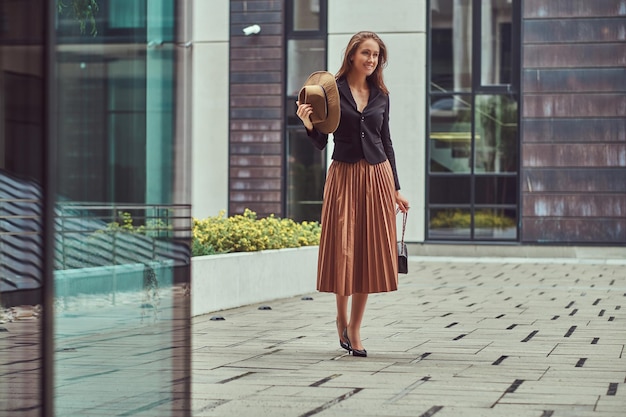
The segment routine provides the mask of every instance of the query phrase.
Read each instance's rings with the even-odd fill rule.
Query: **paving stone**
[[[211,322],[209,315],[193,319],[193,416],[389,416],[508,416],[570,416],[623,417],[626,406],[626,285],[625,262],[595,263],[585,260],[550,263],[546,260],[516,260],[411,258],[409,275],[401,276],[399,292],[370,295],[362,329],[363,343],[368,350],[369,358],[354,358],[339,348],[334,320],[335,299],[332,294],[315,293],[312,301],[303,302],[300,297],[271,301],[272,311],[259,311],[255,305],[219,312],[228,320]]]

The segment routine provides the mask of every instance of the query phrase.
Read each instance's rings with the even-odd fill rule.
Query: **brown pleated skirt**
[[[397,290],[398,274],[397,269],[396,204],[394,179],[389,161],[374,165],[362,160],[356,163],[331,162],[325,186],[321,218],[321,235],[318,260],[317,289],[322,292],[331,292],[341,295],[350,295],[356,293],[377,293]]]

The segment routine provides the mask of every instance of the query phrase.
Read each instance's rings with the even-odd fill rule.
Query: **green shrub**
[[[470,213],[457,210],[446,210],[438,213],[435,217],[430,220],[430,228],[469,228],[471,223]],[[513,219],[485,210],[475,211],[474,227],[479,228],[503,228],[514,227],[515,223]]]
[[[205,254],[255,251],[317,245],[319,244],[321,227],[318,222],[304,222],[298,223],[290,219],[281,219],[272,215],[258,220],[256,213],[246,208],[243,214],[224,218],[224,210],[217,216],[201,220],[194,218],[193,233],[192,256],[200,256]]]
[[[192,242],[192,249],[191,247],[192,256],[199,256],[212,255],[217,253],[211,244],[207,242],[203,243],[198,239],[194,238]]]
[[[256,213],[246,208],[243,214],[226,218],[223,210],[218,216],[201,220],[193,218],[193,235],[191,245],[192,256],[201,256],[222,253],[255,251],[319,245],[321,228],[318,222],[304,222],[298,223],[290,219],[281,219],[272,215],[258,220]],[[105,229],[96,231],[92,236],[92,243],[96,241],[96,237],[104,235],[133,234],[143,235],[149,238],[169,237],[172,227],[160,219],[150,220],[144,225],[135,226],[130,213],[119,212],[119,221],[108,223]]]
[[[108,223],[106,229],[96,231],[96,233],[101,233],[114,234],[119,232],[132,233],[153,237],[168,237],[172,230],[172,226],[167,224],[165,221],[159,218],[152,218],[147,220],[145,224],[135,226],[131,213],[119,211],[118,214],[119,219],[122,222],[115,221]]]

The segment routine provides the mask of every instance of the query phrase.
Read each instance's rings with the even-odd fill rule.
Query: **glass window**
[[[432,95],[431,99],[430,114],[430,167],[432,172],[450,172],[465,173],[471,171],[472,115],[471,96],[465,95]]]
[[[475,124],[476,128],[475,137],[475,152],[474,163],[476,172],[517,172],[517,162],[518,132],[517,124],[518,114],[518,107],[517,100],[505,95],[477,95],[475,101]]]
[[[472,83],[472,74],[471,70],[472,64],[472,0],[457,0],[453,2],[447,1],[431,1],[431,81],[431,91],[467,91],[471,89]]]
[[[517,213],[515,209],[495,208],[483,209],[477,210],[474,214],[474,231],[475,239],[480,240],[513,240],[517,238]]]
[[[456,205],[461,204],[468,205],[471,201],[471,177],[468,175],[456,175],[452,176],[431,176],[429,183],[429,201],[434,204],[451,204]]]
[[[512,46],[512,2],[508,0],[482,0],[481,31],[481,85],[511,84]]]
[[[131,1],[125,0],[108,0],[109,19],[108,20],[111,28],[140,28],[145,27],[146,11],[146,0],[135,0]]]
[[[440,240],[468,240],[473,238],[475,240],[513,240],[517,238],[517,215],[515,209],[494,208],[488,209],[485,208],[479,209],[472,213],[472,209],[455,208],[430,209],[429,230],[429,234],[430,238]]]
[[[429,237],[434,239],[449,240],[463,240],[471,238],[471,213],[469,209],[453,208],[455,209],[445,208],[431,209],[429,212],[429,221],[428,225]]]
[[[45,279],[44,264],[45,250],[44,246],[45,220],[43,207],[46,185],[43,168],[46,133],[44,114],[46,104],[44,91],[46,75],[41,71],[45,60],[44,13],[38,12],[45,8],[42,0],[0,1],[0,124],[0,371],[0,416],[39,416],[43,407],[42,388],[44,365],[42,357],[43,345],[43,306],[42,285]]]
[[[291,9],[291,19],[287,24],[286,60],[287,64],[285,106],[286,116],[285,153],[286,181],[285,210],[286,216],[297,221],[320,221],[324,184],[326,173],[326,152],[316,149],[308,138],[300,120],[295,113],[297,96],[307,77],[314,71],[326,70],[326,49],[327,39],[325,16],[327,0],[295,0],[286,3]]]
[[[519,146],[518,117],[518,77],[514,76],[520,48],[513,40],[519,40],[520,0],[456,0],[452,1],[431,1],[431,64],[428,154],[429,158],[428,203],[429,210],[428,239],[445,240],[517,240]]]
[[[289,171],[287,175],[287,211],[291,219],[300,222],[319,218],[321,211],[324,182],[323,174],[325,170],[323,164],[324,160],[323,153],[313,148],[303,128],[296,127],[288,129],[288,139]]]
[[[517,203],[518,188],[517,177],[513,175],[507,176],[485,175],[477,175],[475,178],[475,200],[476,204],[485,205],[509,205],[513,206]]]
[[[293,0],[293,29],[296,31],[316,31],[320,29],[320,0]]]
[[[297,96],[307,77],[314,71],[325,70],[326,52],[325,41],[320,39],[290,39],[287,43],[287,95],[292,96]]]
[[[57,230],[55,266],[55,413],[60,416],[111,415],[133,415],[158,416],[183,415],[178,397],[189,375],[185,357],[185,342],[188,338],[188,298],[185,293],[189,277],[189,248],[190,224],[189,196],[180,195],[181,200],[174,200],[174,176],[186,178],[185,167],[176,165],[173,158],[179,137],[174,133],[176,73],[176,45],[170,41],[174,0],[102,2],[103,14],[98,21],[100,29],[97,36],[65,37],[58,40],[56,69],[58,90],[58,154],[56,218]],[[132,31],[112,31],[111,28],[132,28]]]
[[[97,2],[77,1],[19,0],[0,2],[0,168],[0,364],[0,416],[184,416],[190,414],[189,372],[190,326],[189,289],[190,196],[181,191],[174,200],[172,177],[188,178],[187,167],[174,164],[171,150],[187,139],[173,134],[174,118],[186,125],[184,105],[174,114],[175,65],[185,65],[167,36],[158,36],[165,43],[147,45],[145,33],[172,34],[175,0],[150,0],[150,20],[131,2],[97,0],[101,13],[77,21],[74,16]],[[140,30],[114,37],[108,6],[119,7],[126,24],[143,22]],[[180,189],[188,190],[185,180],[179,179]],[[57,18],[56,28],[44,23]],[[99,30],[90,31],[93,22]]]

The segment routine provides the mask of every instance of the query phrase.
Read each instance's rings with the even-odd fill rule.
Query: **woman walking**
[[[383,70],[387,62],[387,48],[378,35],[372,32],[360,32],[352,36],[346,48],[342,65],[335,77],[339,94],[340,118],[334,132],[334,149],[325,186],[321,218],[322,229],[319,252],[317,279],[317,290],[336,294],[337,326],[340,345],[355,356],[366,357],[367,353],[361,342],[361,326],[369,294],[397,290],[397,265],[396,210],[407,212],[410,204],[399,192],[400,188],[389,127],[389,94],[383,80]],[[322,151],[327,145],[329,132],[319,130],[312,120],[313,106],[304,102],[301,95],[298,102],[297,115],[302,121],[313,144]]]

